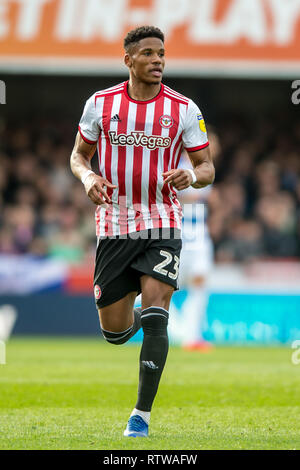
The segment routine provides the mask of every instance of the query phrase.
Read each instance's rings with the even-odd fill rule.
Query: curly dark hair
[[[129,31],[124,40],[124,49],[125,49],[127,53],[129,49],[132,45],[134,45],[141,40],[145,38],[151,37],[155,37],[159,39],[164,43],[164,35],[162,31],[158,28],[153,26],[141,26]]]

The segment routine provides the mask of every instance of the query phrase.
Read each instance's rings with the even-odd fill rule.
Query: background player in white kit
[[[208,200],[213,186],[209,185],[199,190],[190,187],[178,193],[179,200],[183,208],[182,249],[180,258],[179,287],[188,289],[188,296],[182,309],[182,314],[179,319],[175,312],[170,317],[170,330],[175,340],[180,342],[184,349],[205,352],[211,350],[212,345],[203,339],[203,331],[206,327],[206,311],[208,303],[208,296],[207,285],[214,261],[214,250],[207,223]],[[217,159],[220,152],[220,145],[218,136],[211,128],[209,132],[210,140],[210,148],[213,161]],[[179,164],[179,168],[193,168],[186,152],[183,152]]]
[[[192,188],[187,188],[179,193],[178,197],[183,209],[182,236],[182,248],[180,257],[179,286],[180,289],[187,289],[187,297],[178,313],[174,308],[174,304],[171,305],[170,314],[170,331],[175,342],[179,342],[186,350],[197,350],[206,351],[211,349],[211,345],[203,340],[202,332],[205,328],[206,312],[208,297],[206,289],[206,282],[213,265],[213,245],[209,235],[206,223],[206,202],[210,189],[210,185],[198,191]],[[187,155],[184,152],[180,161],[179,167],[190,168],[190,163]]]
[[[129,340],[142,325],[144,336],[140,357],[140,371],[137,403],[129,419],[124,435],[132,437],[147,437],[150,413],[168,353],[168,341],[167,328],[170,299],[177,285],[181,239],[181,208],[174,189],[181,190],[193,185],[200,188],[212,183],[214,176],[214,168],[209,152],[207,135],[199,125],[200,110],[194,102],[161,83],[165,63],[164,52],[164,35],[158,28],[148,26],[138,28],[128,33],[124,41],[125,53],[124,61],[129,70],[130,77],[128,81],[94,94],[86,103],[71,157],[71,167],[74,174],[83,182],[87,194],[96,205],[96,223],[98,240],[94,278],[94,291],[103,337],[112,344],[122,344]],[[187,149],[195,170],[177,169],[182,147]],[[91,171],[90,162],[98,146],[100,176]],[[142,296],[141,312],[133,309],[136,295],[141,292]]]

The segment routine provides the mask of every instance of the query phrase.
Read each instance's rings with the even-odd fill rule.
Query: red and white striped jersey
[[[182,210],[176,195],[176,190],[168,184],[163,183],[163,172],[177,168],[183,147],[190,152],[208,147],[208,141],[202,114],[196,104],[191,100],[162,84],[159,94],[153,99],[146,101],[137,101],[129,97],[127,89],[128,81],[113,87],[97,92],[87,100],[79,125],[79,131],[83,139],[90,144],[98,143],[99,170],[101,175],[118,187],[113,190],[107,189],[113,203],[107,208],[98,206],[95,212],[97,237],[122,235],[147,229],[172,227],[181,229]]]

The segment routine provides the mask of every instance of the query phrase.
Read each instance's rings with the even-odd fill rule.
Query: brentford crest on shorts
[[[95,285],[94,288],[94,295],[96,300],[99,300],[101,296],[101,289],[99,285]]]
[[[87,100],[79,126],[79,131],[83,139],[88,143],[93,144],[97,143],[100,174],[118,187],[114,190],[108,189],[107,191],[113,202],[108,208],[98,206],[96,210],[96,219],[97,237],[121,235],[152,228],[181,228],[182,211],[174,187],[164,183],[162,173],[178,166],[183,147],[190,151],[200,150],[208,145],[207,134],[200,129],[197,116],[202,112],[193,101],[162,84],[159,94],[150,101],[135,101],[127,93],[127,81],[113,87],[97,92]]]

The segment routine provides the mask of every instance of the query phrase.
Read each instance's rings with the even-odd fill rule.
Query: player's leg
[[[184,315],[182,332],[182,342],[184,349],[193,350],[207,351],[211,349],[211,345],[204,340],[202,333],[206,325],[206,312],[208,300],[207,285],[207,279],[213,263],[213,253],[212,244],[207,234],[200,244],[196,246],[183,243],[183,248],[181,254],[181,268],[179,278],[180,285],[188,288],[188,297],[184,304]],[[189,269],[181,269],[187,267],[188,265]],[[182,277],[183,273],[186,276]]]
[[[158,387],[160,379],[167,357],[169,347],[167,329],[169,313],[168,313],[170,302],[174,289],[171,285],[167,284],[148,275],[141,276],[142,300],[142,307],[141,322],[144,334],[144,338],[141,350],[140,359],[140,377],[137,403],[136,408],[141,410],[150,412]]]
[[[123,344],[127,341],[137,332],[141,325],[140,320],[140,309],[134,309],[134,302],[140,287],[140,275],[129,266],[138,251],[138,247],[132,247],[132,240],[128,239],[110,238],[99,239],[96,254],[95,268],[94,275],[94,291],[96,306],[98,311],[101,329],[104,337],[109,343],[117,345]]]
[[[148,427],[150,419],[150,414],[153,402],[156,395],[162,373],[166,362],[169,346],[167,330],[168,320],[168,311],[170,302],[174,287],[148,275],[141,276],[142,302],[142,307],[141,322],[144,334],[139,363],[140,364],[139,377],[138,398],[124,434],[126,436],[137,436],[146,437],[148,434]]]
[[[103,337],[110,343],[113,344],[118,345],[126,343],[141,327],[141,309],[134,309],[134,304],[137,293],[137,291],[130,292],[121,299],[113,303],[102,308],[98,308],[98,310],[100,325]]]
[[[158,306],[168,311],[172,295],[174,291],[174,287],[171,285],[161,281],[149,275],[142,275],[140,281],[141,281],[142,299],[142,310],[146,309],[153,306],[153,305]]]
[[[140,285],[142,293],[142,308],[141,321],[144,334],[140,357],[140,367],[138,397],[135,409],[133,411],[124,434],[126,436],[147,436],[150,413],[167,357],[168,351],[168,340],[167,329],[169,313],[169,306],[172,294],[177,285],[180,252],[182,244],[179,231],[171,228],[165,238],[162,230],[151,232],[151,237],[145,241],[143,251],[131,262],[131,268],[142,274],[140,278]]]
[[[184,349],[191,351],[195,350],[205,352],[211,350],[211,346],[210,343],[206,342],[203,337],[203,331],[206,325],[206,314],[208,295],[207,297],[206,282],[206,277],[198,275],[191,278],[188,288],[188,295],[184,305],[184,319],[182,331],[182,345]]]

